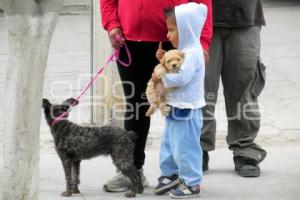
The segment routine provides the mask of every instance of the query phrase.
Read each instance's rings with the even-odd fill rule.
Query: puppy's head
[[[184,60],[184,53],[182,51],[178,50],[172,50],[168,51],[164,54],[162,63],[165,68],[166,68],[168,72],[178,72]]]
[[[43,103],[42,106],[46,113],[51,114],[52,119],[53,118],[61,116],[61,115],[69,110],[70,106],[74,106],[78,104],[78,102],[77,100],[73,98],[70,98],[66,100],[61,104],[51,104],[51,102],[47,99],[43,99]]]

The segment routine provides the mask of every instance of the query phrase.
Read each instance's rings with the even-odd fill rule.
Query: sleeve
[[[118,0],[100,0],[100,9],[102,24],[104,29],[109,32],[111,30],[114,28],[121,28],[121,27],[118,15]]]
[[[192,55],[186,54],[186,56],[182,65],[181,68],[178,73],[170,73],[165,75],[162,80],[165,87],[166,88],[176,87],[180,87],[184,86],[189,83],[192,79],[194,74],[195,74],[196,68],[195,63],[193,60],[193,59]]]
[[[207,18],[204,24],[204,26],[201,34],[200,41],[203,48],[204,49],[208,51],[210,46],[212,42],[213,29],[213,25],[212,8],[212,4],[211,0],[197,0],[197,3],[202,3],[206,5],[207,7]]]

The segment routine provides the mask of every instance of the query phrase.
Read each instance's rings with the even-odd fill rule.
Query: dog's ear
[[[49,108],[51,105],[50,101],[48,99],[44,98],[42,104],[42,108]]]
[[[70,105],[75,106],[79,103],[79,101],[73,98],[70,98],[66,100],[62,103],[68,105],[72,106]]]
[[[185,55],[182,51],[178,51],[180,52],[178,53],[180,57],[184,58],[185,56]]]

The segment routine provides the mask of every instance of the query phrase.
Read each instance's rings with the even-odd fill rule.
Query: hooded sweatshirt
[[[178,73],[170,74],[166,74],[163,79],[164,87],[169,88],[176,87],[177,89],[169,95],[167,97],[167,103],[172,106],[182,109],[188,108],[195,109],[205,106],[204,91],[204,86],[205,64],[203,50],[198,38],[200,36],[207,14],[207,7],[203,4],[192,3],[183,4],[175,7],[175,13],[178,33],[179,37],[178,50],[182,50],[185,54],[184,61]]]

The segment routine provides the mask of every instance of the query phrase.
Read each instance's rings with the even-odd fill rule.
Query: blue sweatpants
[[[161,176],[170,176],[174,174],[179,175],[179,178],[184,181],[186,185],[193,186],[201,183],[202,177],[202,149],[200,145],[200,140],[201,130],[203,123],[203,119],[202,112],[201,108],[199,109],[193,109],[191,110],[188,118],[184,119],[176,119],[168,117],[166,119],[166,123],[164,133],[161,144],[160,153],[160,164]]]

